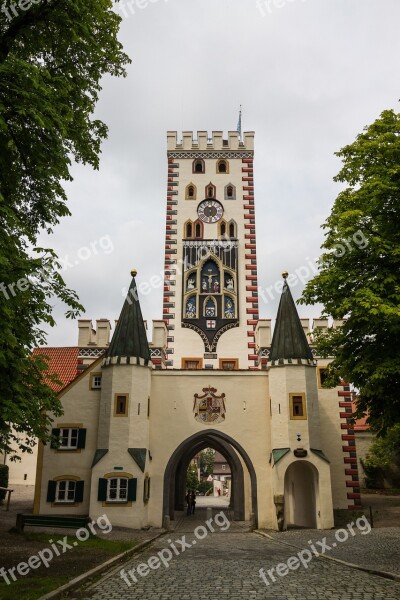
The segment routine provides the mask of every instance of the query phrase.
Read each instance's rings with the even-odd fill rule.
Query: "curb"
[[[163,531],[155,536],[114,557],[94,568],[82,574],[60,587],[39,598],[38,600],[53,600],[61,598],[65,592],[68,592],[80,586],[88,580],[95,576],[100,574],[114,565],[119,562],[121,562],[145,548],[158,538],[167,532]]]
[[[322,554],[314,558],[320,559],[324,559],[330,561],[361,571],[395,581],[400,582],[400,576],[394,573],[383,571],[378,570],[366,567],[345,561],[334,557]],[[252,533],[255,533],[263,537],[265,537],[277,543],[288,546],[294,548],[298,550],[302,550],[302,548],[291,543],[279,540],[268,534],[259,530],[256,530]]]

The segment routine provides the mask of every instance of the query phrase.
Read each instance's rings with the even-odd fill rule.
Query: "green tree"
[[[387,429],[385,437],[379,437],[375,438],[364,461],[362,463],[366,476],[366,481],[367,487],[376,488],[384,487],[386,481],[397,487],[400,485],[400,423],[398,423]]]
[[[215,451],[211,448],[206,448],[205,450],[201,451],[200,456],[200,468],[202,473],[206,476],[212,475],[214,469]]]
[[[199,483],[197,467],[193,463],[188,466],[186,477],[186,489],[191,490],[197,491]]]
[[[111,0],[46,0],[22,10],[18,4],[7,2],[0,9],[0,339],[0,451],[12,453],[11,443],[15,442],[21,451],[30,451],[35,436],[44,441],[48,440],[49,410],[59,416],[61,407],[55,395],[47,385],[45,377],[46,364],[43,358],[30,356],[32,348],[45,343],[43,324],[53,326],[52,305],[58,300],[66,304],[68,317],[75,317],[82,309],[76,294],[67,288],[60,273],[61,266],[52,248],[37,248],[38,235],[44,231],[50,234],[61,217],[69,215],[63,182],[71,180],[70,167],[74,160],[98,169],[101,140],[107,136],[107,125],[92,117],[101,87],[100,80],[104,75],[125,76],[125,66],[129,61],[117,39],[120,17],[113,12]]]
[[[345,185],[335,201],[330,215],[323,226],[326,231],[326,238],[322,247],[324,251],[319,260],[319,272],[306,286],[301,302],[306,304],[323,303],[325,316],[331,315],[336,319],[345,319],[342,326],[317,335],[317,346],[321,355],[334,357],[329,370],[327,384],[334,385],[341,377],[350,382],[359,390],[357,417],[367,413],[369,425],[380,433],[384,433],[388,426],[400,421],[400,225],[400,115],[391,110],[386,110],[349,145],[336,154],[343,160],[343,167],[334,180]]]

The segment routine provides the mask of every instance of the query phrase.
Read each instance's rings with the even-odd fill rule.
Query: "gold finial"
[[[135,277],[137,275],[137,271],[136,269],[132,269],[130,273],[132,277]]]
[[[286,280],[289,274],[287,271],[284,271],[282,274],[283,279]]]

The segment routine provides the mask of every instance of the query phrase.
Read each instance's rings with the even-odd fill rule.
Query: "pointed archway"
[[[239,455],[247,468],[251,484],[251,504],[256,526],[258,521],[257,496],[257,481],[255,469],[248,455],[242,446],[227,434],[217,431],[208,429],[197,433],[184,440],[176,449],[171,456],[167,464],[164,475],[163,502],[163,516],[168,515],[174,520],[174,510],[182,510],[184,505],[185,481],[186,470],[192,456],[197,452],[207,447],[213,448],[221,452],[225,457],[231,468],[232,474],[232,499],[234,520],[245,520],[245,504],[244,471]]]

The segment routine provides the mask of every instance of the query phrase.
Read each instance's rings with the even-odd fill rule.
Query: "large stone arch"
[[[256,526],[258,521],[257,494],[257,478],[253,464],[244,448],[235,440],[226,434],[215,430],[208,429],[194,434],[182,442],[172,454],[167,464],[164,475],[163,498],[163,515],[168,515],[174,520],[174,510],[183,510],[183,494],[184,476],[188,463],[195,453],[206,447],[211,447],[221,452],[225,457],[230,465],[232,472],[232,483],[233,489],[232,500],[235,520],[244,520],[244,476],[242,464],[238,457],[238,453],[248,469],[251,485],[251,504]]]

